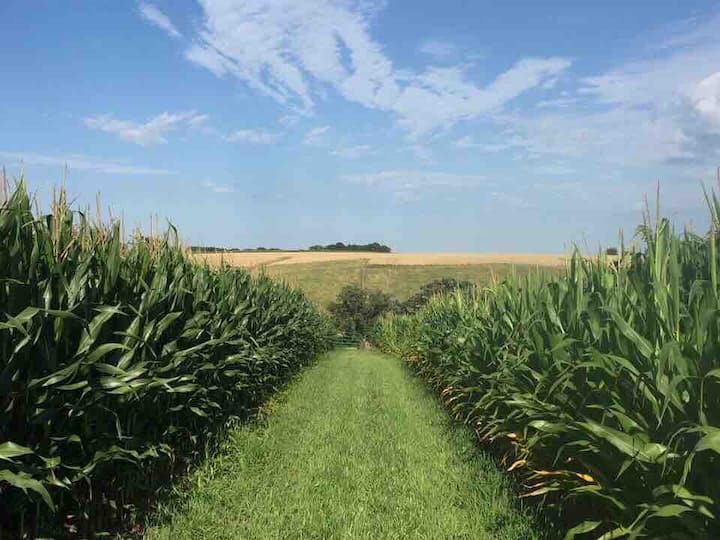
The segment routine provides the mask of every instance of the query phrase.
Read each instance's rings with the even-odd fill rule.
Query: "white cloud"
[[[457,54],[457,47],[453,44],[448,42],[437,40],[429,40],[422,43],[419,48],[419,51],[430,56],[436,60],[444,60]]]
[[[278,123],[287,128],[293,127],[301,120],[301,116],[296,114],[288,114],[278,117]]]
[[[366,0],[319,0],[300,2],[293,0],[199,0],[204,13],[204,24],[195,41],[185,52],[189,60],[208,69],[217,76],[231,76],[243,81],[251,87],[297,110],[309,111],[314,107],[316,95],[322,95],[326,87],[332,88],[347,100],[370,108],[394,113],[402,126],[417,136],[447,127],[462,119],[470,119],[499,108],[519,95],[556,77],[568,68],[570,61],[562,58],[524,58],[484,87],[468,80],[463,67],[429,68],[419,74],[397,70],[370,33],[370,22],[380,3]]]
[[[471,136],[467,135],[454,141],[455,145],[461,148],[470,148],[474,147],[478,145]]]
[[[549,78],[560,74],[570,66],[571,61],[561,58],[530,58],[519,61],[489,84],[481,89],[466,79],[464,71],[459,67],[432,67],[420,75],[413,77],[411,84],[405,87],[392,107],[400,115],[400,124],[416,135],[428,133],[440,127],[451,125],[457,121],[473,119],[481,114],[500,110],[505,103],[517,97],[526,91],[537,86]]]
[[[138,3],[138,9],[142,18],[161,29],[172,37],[177,38],[183,37],[168,17],[154,5],[142,1]]]
[[[716,128],[720,129],[720,71],[718,71],[698,83],[691,95],[694,107],[701,115],[714,124]]]
[[[219,78],[229,72],[233,64],[213,48],[209,46],[205,46],[193,45],[185,51],[185,57],[190,61],[204,67],[210,71]]]
[[[0,158],[20,162],[29,165],[56,167],[63,167],[67,166],[69,170],[84,170],[108,174],[141,175],[162,175],[173,174],[171,170],[131,165],[113,160],[104,160],[76,154],[58,155],[51,155],[28,152],[0,151]]]
[[[476,149],[488,153],[492,153],[501,152],[513,148],[526,146],[525,145],[524,141],[517,136],[504,138],[501,142],[483,142],[477,141],[470,136],[466,135],[454,141],[453,144],[459,148],[468,149]]]
[[[356,159],[370,155],[375,153],[375,149],[369,144],[355,144],[348,141],[348,137],[343,137],[339,140],[330,126],[325,125],[313,128],[307,131],[303,138],[303,144],[326,149],[332,155],[349,159]]]
[[[625,62],[605,72],[582,79],[574,97],[562,92],[558,98],[540,102],[535,113],[498,115],[511,133],[496,142],[501,144],[511,137],[518,143],[513,146],[524,149],[528,157],[554,156],[584,159],[586,164],[610,164],[617,167],[671,165],[675,167],[672,174],[688,175],[699,166],[710,167],[720,159],[720,40],[720,15],[716,15],[701,23],[696,20],[691,28],[686,21],[679,23],[680,31],[665,30],[671,37],[658,45],[643,51],[645,56]]]
[[[664,104],[671,105],[690,95],[699,82],[717,71],[720,54],[720,35],[714,42],[701,46],[671,51],[669,55],[627,63],[605,73],[583,79],[583,86],[579,89],[582,94],[593,97],[600,103],[627,106],[660,106]],[[720,16],[714,23],[720,24]]]
[[[199,126],[205,123],[209,119],[209,115],[203,114],[191,114],[186,120],[189,126]]]
[[[432,150],[430,146],[426,144],[411,144],[405,147],[405,149],[411,152],[416,158],[426,162],[432,162],[434,159],[434,155]]]
[[[231,193],[235,192],[235,188],[228,185],[218,184],[214,182],[210,181],[204,181],[202,185],[206,188],[214,193]]]
[[[332,155],[348,159],[356,159],[377,153],[374,147],[368,144],[355,144],[348,141],[348,137],[343,137],[339,140],[331,127],[326,125],[310,129],[305,134],[303,140],[304,145],[312,146],[325,149]]]
[[[85,118],[84,123],[88,128],[114,134],[123,140],[144,146],[155,144],[163,144],[167,142],[166,134],[183,125],[197,126],[203,123],[209,117],[191,111],[187,112],[172,113],[164,112],[143,123],[117,119],[108,113]]]
[[[321,126],[310,130],[306,133],[303,140],[303,144],[314,146],[323,146],[327,144],[326,136],[330,130],[330,126]]]
[[[448,133],[455,125],[472,120],[493,130],[477,139],[458,136],[456,146],[486,152],[509,152],[534,161],[542,158],[581,159],[592,165],[637,166],[665,164],[706,165],[720,157],[720,19],[718,13],[663,28],[655,39],[637,38],[652,45],[634,47],[636,56],[605,71],[575,79],[569,71],[573,61],[563,56],[521,58],[485,80],[472,75],[468,64],[433,66],[429,64],[409,71],[395,64],[372,31],[373,18],[384,5],[383,0],[198,0],[202,13],[201,26],[184,53],[189,60],[220,77],[233,78],[287,106],[290,126],[297,116],[310,114],[318,102],[335,93],[351,103],[389,113],[409,133],[411,146],[425,143],[427,134]],[[419,50],[435,60],[452,57],[457,50],[452,44],[432,39],[421,44]],[[308,131],[305,143],[322,146],[338,155],[351,146],[332,144],[324,127]],[[533,91],[531,106],[526,104],[512,101]]]
[[[496,144],[507,144],[509,148],[515,148],[524,151],[527,157],[534,159],[549,156],[584,159],[588,164],[602,162],[622,167],[634,164],[657,164],[672,160],[692,159],[695,154],[688,146],[690,139],[671,118],[654,116],[650,111],[618,108],[606,111],[582,113],[560,112],[531,117],[516,115],[505,117],[505,122],[511,127],[513,134],[502,139]]]
[[[488,179],[483,175],[474,175],[418,170],[388,170],[373,173],[344,175],[340,178],[346,181],[362,184],[372,187],[392,191],[414,191],[424,188],[469,188],[479,186]]]
[[[332,150],[331,154],[350,159],[355,159],[371,155],[374,151],[371,145],[364,144],[359,145],[345,146],[339,146]]]
[[[576,97],[560,97],[556,98],[542,100],[537,103],[537,107],[542,108],[565,108],[569,107],[578,103],[579,99]]]
[[[243,130],[238,130],[224,137],[225,140],[229,142],[238,142],[254,144],[271,144],[276,142],[281,138],[282,134],[259,129],[241,129]]]

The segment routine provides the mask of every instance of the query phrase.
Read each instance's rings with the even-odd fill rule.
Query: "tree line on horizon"
[[[273,247],[239,248],[227,248],[212,246],[189,246],[190,253],[231,253],[252,252],[275,251],[349,251],[391,253],[391,248],[385,245],[376,242],[365,244],[346,244],[342,242],[337,242],[333,244],[321,245],[312,245],[306,250],[298,250],[277,248]]]
[[[356,251],[390,253],[391,251],[391,247],[375,242],[367,244],[345,244],[342,242],[337,242],[333,244],[324,245],[313,245],[308,249],[311,251]]]

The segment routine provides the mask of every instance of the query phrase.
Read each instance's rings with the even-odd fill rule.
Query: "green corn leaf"
[[[598,528],[602,523],[601,521],[585,521],[568,530],[565,536],[565,540],[574,540],[577,535],[585,534],[594,530]]]
[[[0,483],[5,482],[17,488],[21,489],[25,494],[29,490],[39,495],[51,511],[55,512],[55,506],[49,493],[45,487],[41,482],[30,477],[24,474],[16,474],[6,470],[0,470]]]
[[[645,358],[650,359],[653,353],[653,348],[650,343],[646,340],[625,321],[621,315],[614,310],[608,309],[607,311],[609,312],[620,332],[628,339],[635,344],[638,350]]]
[[[720,428],[712,428],[708,426],[703,429],[706,433],[698,442],[695,447],[695,452],[699,452],[707,450],[712,450],[720,455]]]
[[[12,461],[12,458],[27,455],[34,454],[33,450],[9,441],[2,444],[0,444],[0,459],[8,461]]]

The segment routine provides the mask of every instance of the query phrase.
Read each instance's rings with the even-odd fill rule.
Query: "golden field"
[[[483,287],[510,274],[524,275],[540,267],[553,271],[560,271],[568,256],[559,254],[483,253],[393,253],[357,252],[273,252],[216,253],[196,254],[197,258],[214,266],[225,264],[245,268],[254,273],[264,273],[304,290],[308,297],[325,309],[336,297],[344,285],[352,284],[381,290],[400,300],[405,300],[417,291],[424,284],[437,279],[448,278],[475,283]]]
[[[221,253],[196,254],[196,256],[214,266],[223,262],[229,265],[250,268],[312,263],[335,262],[362,261],[368,265],[409,266],[436,265],[447,266],[489,264],[500,264],[546,266],[563,266],[567,257],[565,254],[509,253],[444,253],[438,252],[416,253],[337,252],[290,252],[275,251],[271,252]]]

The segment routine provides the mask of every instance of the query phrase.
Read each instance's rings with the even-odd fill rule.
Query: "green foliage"
[[[375,242],[367,244],[345,244],[342,242],[337,242],[337,243],[325,245],[314,245],[309,248],[310,251],[349,251],[372,252],[391,253],[391,248],[385,245]]]
[[[453,278],[440,278],[427,283],[422,286],[420,290],[399,306],[398,313],[411,314],[417,312],[429,302],[434,296],[459,291],[462,293],[470,293],[475,290],[476,285],[469,281],[461,280],[457,280]]]
[[[396,303],[389,294],[376,290],[366,289],[356,285],[346,285],[340,292],[335,302],[330,305],[328,309],[333,316],[338,327],[347,334],[366,336],[375,323],[379,316],[395,307]]]
[[[676,234],[667,220],[658,218],[652,227],[649,217],[639,231],[645,246],[641,252],[621,250],[616,261],[582,258],[576,253],[561,278],[545,275],[510,278],[473,296],[457,294],[435,298],[414,316],[387,316],[377,325],[375,339],[383,349],[402,356],[429,382],[442,391],[442,399],[454,415],[475,428],[481,440],[504,452],[508,468],[520,472],[526,495],[563,508],[571,527],[567,537],[720,538],[720,371],[720,292],[718,285],[717,227],[720,205],[714,195],[709,198],[714,226],[711,235]]]
[[[48,215],[34,216],[25,186],[21,183],[7,201],[0,204],[0,509],[0,535],[14,537],[45,530],[56,536],[63,526],[67,532],[87,538],[127,520],[138,503],[151,499],[158,486],[182,474],[231,419],[246,416],[301,368],[329,346],[331,325],[300,292],[235,269],[212,270],[191,260],[179,246],[173,230],[160,239],[137,238],[130,244],[124,244],[118,223],[107,227],[91,223],[84,214],[69,210],[62,192]]]
[[[251,252],[284,251],[279,248],[267,248],[262,246],[254,248],[225,248],[213,246],[188,246],[189,252],[202,254],[205,253],[240,253]]]

